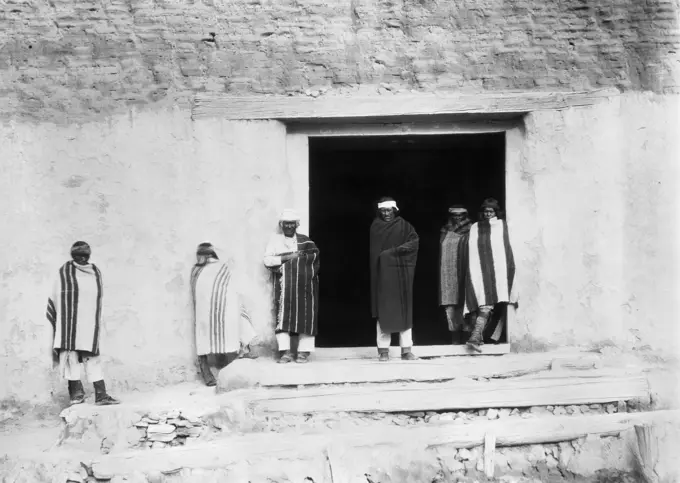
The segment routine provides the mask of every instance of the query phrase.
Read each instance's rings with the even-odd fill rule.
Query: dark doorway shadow
[[[414,345],[450,344],[451,340],[443,312],[439,305],[439,233],[447,218],[447,207],[454,203],[463,203],[476,219],[478,207],[486,197],[495,197],[505,206],[505,135],[501,133],[484,134],[326,137],[310,138],[309,148],[310,212],[310,235],[321,251],[319,334],[316,341],[318,347],[350,347],[375,345],[375,322],[370,315],[369,249],[369,227],[375,215],[376,202],[382,195],[396,198],[403,217],[413,225],[421,238],[414,285]]]

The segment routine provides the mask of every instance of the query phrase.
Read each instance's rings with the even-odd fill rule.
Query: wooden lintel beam
[[[209,94],[196,94],[191,115],[194,119],[217,118],[228,120],[258,120],[269,119],[288,120],[346,118],[375,118],[393,116],[407,116],[453,114],[525,113],[537,110],[560,109],[593,105],[618,94],[617,90],[604,89],[591,91],[571,92],[486,92],[474,94],[426,93],[402,95],[398,94],[363,97],[330,95],[313,98],[305,96],[281,96],[239,97]]]

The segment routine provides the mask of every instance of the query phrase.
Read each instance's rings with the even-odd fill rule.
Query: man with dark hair
[[[453,205],[448,210],[449,215],[448,221],[441,230],[440,239],[440,305],[444,307],[449,329],[452,334],[453,344],[464,344],[471,329],[464,316],[465,294],[465,284],[467,269],[467,261],[465,255],[468,236],[472,222],[469,217],[467,209],[461,205]]]
[[[78,240],[71,248],[72,260],[67,262],[61,267],[51,296],[48,300],[46,316],[53,329],[52,355],[54,365],[59,365],[61,374],[68,382],[69,395],[71,404],[83,404],[85,395],[81,379],[80,365],[83,364],[88,380],[93,384],[95,392],[95,404],[100,405],[119,404],[119,401],[107,394],[99,356],[99,349],[103,288],[101,272],[93,263],[89,263],[92,248],[86,243]]]
[[[468,250],[468,271],[466,285],[466,310],[472,313],[475,320],[471,336],[467,343],[473,350],[480,351],[484,341],[484,334],[487,323],[491,318],[494,311],[498,310],[511,301],[515,271],[515,266],[513,252],[510,244],[507,223],[501,218],[503,214],[498,201],[487,197],[481,205],[479,215],[480,221],[472,226],[469,233]],[[503,325],[499,323],[491,336],[492,340],[499,341]]]
[[[209,355],[215,359],[215,365],[219,370],[237,358],[256,358],[249,347],[255,336],[248,313],[245,308],[232,273],[227,263],[220,261],[213,245],[207,241],[199,245],[196,252],[197,262],[191,271],[191,291],[193,304],[196,347],[200,371],[206,386],[216,386],[216,381],[209,363]]]
[[[376,319],[377,344],[380,361],[388,361],[392,333],[399,332],[402,361],[418,359],[412,352],[413,283],[419,243],[419,238],[412,225],[401,217],[395,199],[386,196],[377,203],[377,215],[370,228],[370,258],[371,304],[372,317]]]

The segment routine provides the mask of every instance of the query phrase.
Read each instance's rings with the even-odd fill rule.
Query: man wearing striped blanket
[[[95,394],[95,405],[118,405],[119,401],[107,394],[102,372],[99,351],[103,289],[101,272],[93,263],[89,263],[92,248],[86,243],[78,240],[71,248],[71,260],[67,262],[59,269],[58,276],[54,284],[52,295],[48,300],[46,316],[53,329],[52,357],[55,368],[59,364],[61,376],[67,380],[70,400],[71,404],[79,404],[84,402],[85,394],[81,379],[81,363],[84,368],[89,382],[93,383]]]
[[[517,302],[513,291],[515,268],[514,258],[509,239],[508,228],[497,200],[488,197],[480,206],[480,221],[471,227],[464,257],[468,259],[468,268],[466,284],[465,313],[471,312],[475,319],[473,330],[467,345],[476,351],[481,351],[488,322],[492,317],[493,312],[501,312],[508,304]],[[498,325],[494,328],[490,328],[486,332],[493,331],[489,336],[491,340],[498,341],[503,330],[502,320],[498,320]]]
[[[319,258],[319,250],[313,241],[307,236],[297,232],[300,218],[294,210],[285,209],[280,217],[279,225],[281,232],[274,235],[267,245],[264,258],[264,264],[274,275],[274,303],[276,314],[276,337],[280,354],[279,363],[290,363],[295,356],[291,350],[291,336],[299,336],[296,363],[306,363],[315,347],[315,337],[318,332],[318,277],[320,265]]]
[[[237,284],[228,264],[220,260],[211,242],[204,242],[197,247],[197,261],[191,272],[191,289],[193,308],[196,349],[200,371],[206,386],[216,386],[216,381],[210,365],[216,366],[218,370],[224,367],[237,358],[256,358],[250,347],[256,336],[249,317],[237,288]]]

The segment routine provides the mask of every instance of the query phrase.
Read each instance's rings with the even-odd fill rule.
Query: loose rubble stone
[[[490,420],[496,419],[499,417],[499,413],[497,409],[492,408],[488,410],[486,417]]]
[[[498,411],[498,417],[501,418],[505,418],[511,415],[511,413],[510,409],[506,408],[503,408]]]
[[[520,414],[520,410],[516,408],[515,408],[510,411],[510,416],[516,416]]]
[[[168,442],[173,440],[177,435],[177,433],[173,431],[172,433],[155,433],[148,435],[148,439],[149,441],[160,442]]]
[[[627,412],[627,405],[625,401],[620,401],[617,401],[617,411],[620,412]]]
[[[554,408],[553,414],[557,416],[563,415],[567,412],[564,407],[560,406]]]
[[[166,434],[174,432],[176,428],[170,424],[157,424],[155,425],[149,425],[147,428],[147,433],[150,434],[158,433],[162,433]]]
[[[470,459],[471,458],[471,454],[470,450],[466,448],[462,448],[461,450],[460,448],[457,454],[458,459],[462,461],[466,461]]]
[[[152,447],[154,449],[161,449],[166,447],[168,445],[164,442],[158,441],[154,441]]]
[[[612,404],[608,404],[606,407],[606,412],[611,414],[616,412],[616,406],[615,406]]]

